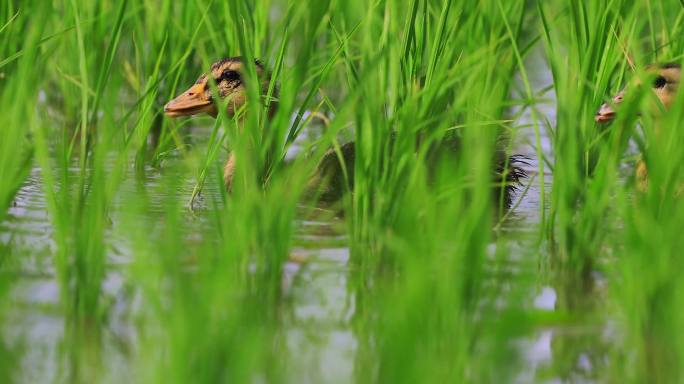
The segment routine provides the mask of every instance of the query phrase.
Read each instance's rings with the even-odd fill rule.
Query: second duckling
[[[651,65],[646,68],[647,72],[653,76],[653,81],[651,85],[651,89],[655,95],[660,105],[653,108],[652,113],[657,113],[656,110],[662,109],[666,111],[671,108],[676,98],[681,75],[681,65],[676,63],[666,63],[658,65]],[[623,102],[627,91],[624,89],[612,98],[611,102],[603,104],[599,109],[595,117],[596,122],[602,124],[608,123],[612,121],[616,118],[616,107]],[[637,162],[635,170],[635,176],[637,183],[637,189],[642,192],[646,191],[648,187],[648,172],[646,164],[641,156]],[[640,82],[638,81],[631,86],[641,86]]]

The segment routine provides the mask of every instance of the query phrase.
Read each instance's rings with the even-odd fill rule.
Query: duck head
[[[681,65],[673,63],[659,65],[648,66],[646,71],[652,75],[652,79],[651,88],[664,110],[668,110],[675,100],[681,73]],[[615,119],[616,113],[615,107],[623,101],[626,92],[624,89],[613,97],[611,102],[602,105],[595,116],[596,123],[607,123]],[[640,82],[636,81],[634,86],[639,86]]]
[[[227,116],[232,117],[244,106],[247,100],[247,91],[244,82],[245,63],[241,57],[231,57],[219,61],[212,64],[208,73],[202,74],[190,88],[166,104],[164,110],[165,114],[170,117],[188,116],[205,113],[217,117],[219,104],[213,98],[210,82],[214,81],[217,91],[216,96],[227,101]],[[267,95],[270,78],[260,61],[255,60],[256,73],[260,83],[260,91],[262,95]],[[271,109],[275,108],[275,102],[271,102]]]

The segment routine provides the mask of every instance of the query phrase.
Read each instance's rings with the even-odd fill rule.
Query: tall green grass
[[[348,326],[356,344],[353,377],[339,379],[363,382],[468,381],[506,381],[529,369],[517,343],[541,329],[591,328],[579,341],[556,335],[553,362],[534,378],[574,378],[577,360],[586,352],[596,363],[589,376],[607,381],[679,381],[681,356],[679,337],[681,192],[681,102],[663,117],[648,114],[649,92],[633,89],[612,126],[597,126],[592,119],[597,108],[652,61],[681,61],[683,9],[680,3],[557,0],[532,2],[441,0],[419,0],[287,2],[277,0],[204,2],[68,0],[50,3],[9,1],[0,6],[0,124],[0,222],[9,221],[7,212],[32,167],[38,167],[53,230],[54,253],[47,276],[58,283],[63,335],[57,361],[59,382],[121,381],[163,382],[286,381],[299,351],[291,349],[283,324],[294,300],[283,286],[284,272],[302,224],[320,210],[301,204],[304,186],[318,159],[348,136],[356,142],[354,191],[333,209],[343,221],[351,256],[345,270],[354,304]],[[272,76],[269,95],[260,97],[254,67],[247,65],[248,107],[237,117],[169,119],[162,115],[163,104],[189,86],[218,58],[239,55],[264,62]],[[531,111],[537,158],[533,189],[540,190],[539,228],[528,228],[536,239],[518,238],[519,232],[502,229],[502,199],[493,195],[492,169],[500,148],[510,148],[517,132],[511,106]],[[529,66],[528,54],[538,48],[544,53],[556,102],[555,116],[542,116],[530,78],[539,68]],[[11,240],[19,230],[3,227],[1,296],[10,298],[25,266]],[[132,329],[123,370],[109,355],[117,306],[125,307],[125,323]],[[624,165],[634,161],[632,142],[642,154],[649,168],[649,191],[640,193]],[[22,359],[18,351],[0,347],[0,379],[21,381],[23,365],[4,363]],[[536,287],[549,283],[558,295],[554,314],[529,308]],[[221,167],[230,150],[238,155],[232,193],[222,191]],[[303,150],[289,163],[283,159],[295,140],[320,127],[323,134],[304,140]],[[456,153],[435,159],[433,147],[446,137],[460,143]],[[551,139],[553,158],[545,158],[541,146],[543,135]],[[1,305],[0,320],[16,315],[10,305]],[[106,281],[123,279],[121,292],[112,292]],[[278,102],[277,112],[269,117],[269,105]]]
[[[46,15],[37,15],[32,23],[25,13],[9,2],[0,7],[0,75],[0,99],[4,105],[10,106],[2,114],[0,121],[3,127],[0,147],[0,224],[8,217],[8,209],[14,205],[15,195],[30,172],[33,162],[34,146],[30,137],[31,131],[38,123],[34,110],[45,107],[44,103],[39,102],[38,87],[26,87],[24,81],[38,82],[44,65],[39,62],[41,43],[46,32],[42,22]],[[17,259],[23,254],[15,249],[15,234],[2,231],[3,240],[0,246],[0,324],[4,325],[9,323],[8,316],[10,292],[17,279],[16,273]],[[0,381],[9,382],[18,374],[18,365],[21,360],[20,338],[1,336],[0,341]]]
[[[672,33],[680,29],[682,10],[681,4],[645,4],[613,2],[606,8],[599,2],[585,3],[566,1],[566,12],[557,14],[551,4],[540,2],[538,8],[542,22],[548,59],[553,73],[557,100],[557,125],[553,127],[554,157],[553,216],[549,229],[558,240],[558,251],[551,261],[560,261],[559,273],[575,273],[578,283],[571,285],[592,294],[591,272],[598,270],[607,271],[614,289],[610,297],[620,309],[619,321],[627,327],[619,327],[619,345],[613,355],[616,369],[599,376],[611,380],[669,382],[679,380],[679,352],[671,333],[672,319],[677,318],[675,304],[679,290],[667,275],[676,269],[676,239],[667,235],[678,227],[679,198],[676,189],[680,151],[675,148],[680,136],[676,132],[681,119],[679,103],[664,119],[654,117],[652,108],[647,108],[653,97],[645,87],[627,87],[628,99],[621,108],[618,120],[609,128],[590,123],[597,106],[626,83],[623,79],[641,76],[648,85],[653,80],[642,71],[646,64],[680,59],[681,45]],[[630,139],[634,139],[648,164],[650,188],[645,195],[635,189],[635,180],[618,177]],[[586,301],[569,303],[568,310],[586,310]],[[566,34],[552,26],[557,23],[567,23],[571,27]],[[651,172],[668,174],[665,180]],[[626,74],[634,64],[636,72]],[[641,129],[635,129],[638,120]]]
[[[567,2],[560,2],[566,11],[558,14],[553,3],[538,2],[537,7],[541,23],[541,29],[549,63],[553,75],[557,104],[556,127],[549,127],[553,145],[555,161],[551,165],[554,175],[552,198],[552,214],[549,227],[550,235],[558,243],[557,260],[585,278],[594,266],[597,252],[605,243],[605,236],[608,232],[601,229],[611,225],[613,220],[605,215],[610,205],[613,185],[617,183],[617,169],[631,132],[615,129],[607,130],[592,121],[598,107],[610,93],[609,80],[612,74],[627,67],[629,42],[635,40],[635,34],[646,24],[638,16],[639,9],[633,2],[613,2],[609,8],[598,2]],[[552,27],[559,24],[569,25],[563,29]]]
[[[677,228],[681,226],[682,212],[681,197],[681,136],[678,132],[682,121],[682,98],[681,91],[672,109],[663,115],[654,108],[652,95],[646,94],[634,100],[645,111],[640,119],[639,146],[648,170],[648,188],[646,192],[636,192],[636,198],[628,204],[622,205],[625,219],[625,261],[618,267],[614,294],[620,306],[620,318],[624,320],[622,331],[627,337],[624,343],[636,352],[631,356],[620,355],[615,361],[615,369],[630,380],[650,380],[656,382],[669,382],[681,380],[682,376],[680,365],[682,354],[680,341],[674,329],[680,326],[679,306],[682,288],[678,282],[680,237]],[[680,63],[682,59],[682,46],[675,34],[680,31],[684,8],[677,4],[648,4],[647,12],[649,20],[646,60],[651,61]],[[653,77],[642,73],[636,73],[646,81],[652,81]]]
[[[522,6],[493,1],[472,7],[457,1],[430,2],[412,1],[407,9],[403,4],[391,3],[368,11],[362,23],[359,60],[353,64],[359,77],[351,80],[353,87],[362,89],[355,122],[357,148],[355,169],[356,181],[350,230],[354,237],[353,259],[362,272],[357,278],[359,337],[363,342],[358,381],[451,381],[466,378],[477,381],[489,377],[485,369],[473,368],[472,350],[498,341],[474,338],[480,325],[476,319],[480,300],[486,296],[482,284],[496,205],[492,195],[493,152],[505,124],[505,107],[515,62],[512,40],[517,43],[522,23]],[[429,147],[446,136],[461,140],[462,152],[431,165]],[[493,363],[496,359],[485,351],[476,358]],[[416,196],[432,196],[426,200]]]
[[[12,203],[14,195],[21,186],[30,169],[33,152],[32,145],[26,136],[33,122],[34,116],[33,112],[37,107],[38,89],[34,87],[23,87],[22,80],[37,81],[41,66],[35,67],[38,55],[38,47],[44,31],[42,25],[33,26],[27,24],[26,16],[14,7],[9,5],[2,8],[0,34],[3,43],[0,47],[3,59],[0,65],[0,72],[2,76],[2,92],[1,96],[5,105],[14,105],[16,100],[23,100],[15,107],[3,114],[2,123],[5,128],[0,149],[0,173],[3,179],[3,183],[0,187],[0,221],[4,220],[8,208]]]

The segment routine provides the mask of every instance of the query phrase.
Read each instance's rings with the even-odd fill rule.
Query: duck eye
[[[667,79],[663,76],[659,76],[654,80],[653,87],[656,88],[660,88],[664,87],[667,83]]]
[[[236,82],[239,84],[241,80],[241,76],[240,75],[237,71],[232,70],[228,70],[223,72],[218,80],[221,81],[227,81],[230,83]]]

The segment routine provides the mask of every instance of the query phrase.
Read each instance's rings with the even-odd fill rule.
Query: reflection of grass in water
[[[651,179],[649,192],[632,199],[632,183],[615,177],[637,116],[626,115],[609,129],[593,124],[593,112],[626,73],[625,51],[640,64],[666,58],[678,59],[682,47],[679,3],[665,4],[561,0],[526,5],[494,0],[474,4],[466,1],[310,2],[230,1],[207,4],[179,3],[86,2],[74,0],[55,4],[10,4],[0,7],[0,87],[2,138],[0,142],[0,220],[34,160],[41,168],[56,247],[54,260],[65,326],[63,379],[86,382],[117,376],[99,356],[116,296],[101,289],[108,270],[109,230],[130,241],[132,262],[124,267],[126,300],[136,334],[130,359],[142,381],[279,381],[298,351],[288,351],[281,327],[283,306],[282,269],[293,247],[298,196],[313,165],[340,132],[353,130],[356,143],[356,192],[341,204],[349,231],[349,288],[355,297],[352,327],[358,346],[355,359],[357,381],[489,380],[493,371],[509,374],[521,369],[512,340],[538,326],[616,322],[622,346],[606,351],[604,342],[558,341],[549,376],[571,377],[579,349],[611,358],[592,378],[676,381],[680,353],[678,303],[681,212],[678,198],[681,106],[660,120],[643,114],[643,148]],[[532,108],[536,98],[523,63],[536,43],[544,46],[558,103],[556,124],[548,128],[555,161],[538,161],[540,174],[552,167],[551,212],[544,213],[541,201],[539,235],[519,256],[506,235],[492,236],[501,200],[491,198],[491,167],[503,133],[513,132],[507,115],[512,87],[520,86],[527,99],[514,102]],[[191,83],[215,58],[239,54],[264,59],[279,84],[278,111],[270,121],[262,108],[248,108],[240,126],[220,117],[209,143],[211,152],[187,142],[181,124],[159,116],[163,103]],[[215,159],[224,158],[226,145],[238,153],[238,182],[232,195],[205,193],[199,213],[186,213],[189,181],[221,183]],[[323,135],[288,168],[277,162],[309,120],[296,118],[306,111],[320,112],[331,118]],[[523,304],[531,284],[547,280],[557,290],[556,315],[527,310]],[[431,145],[447,134],[459,137],[461,152],[427,167]],[[606,276],[608,288],[597,308],[594,302],[593,272]],[[158,186],[143,183],[146,165],[160,166]],[[533,115],[538,156],[545,118]],[[21,356],[10,348],[1,350],[2,362]],[[121,191],[122,182],[134,180],[134,193]],[[250,100],[256,105],[257,87],[250,87]],[[543,254],[541,272],[534,265],[538,253]],[[536,179],[544,199],[544,177]],[[111,215],[116,201],[123,201],[116,215]],[[12,288],[9,278],[0,292]]]

